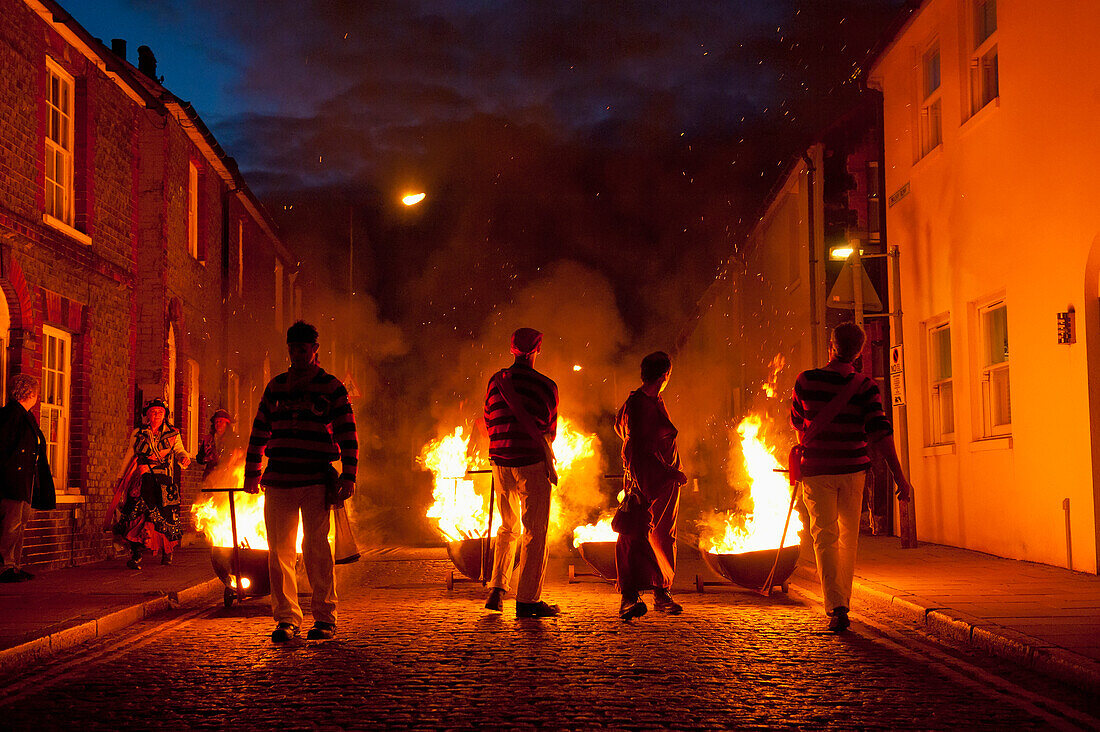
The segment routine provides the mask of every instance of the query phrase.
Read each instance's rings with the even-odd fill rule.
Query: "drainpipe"
[[[821,365],[823,356],[820,340],[821,320],[819,316],[818,274],[819,262],[818,251],[815,233],[815,174],[817,170],[812,158],[808,152],[803,152],[801,156],[806,166],[807,174],[807,218],[809,261],[809,292],[811,343],[811,367],[817,367]]]

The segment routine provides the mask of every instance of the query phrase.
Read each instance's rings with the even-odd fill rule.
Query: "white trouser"
[[[533,603],[540,600],[548,553],[547,532],[549,517],[551,487],[545,462],[518,467],[493,466],[501,524],[496,536],[491,587],[509,590],[516,551],[521,539],[520,526],[522,522],[522,542],[516,598],[518,602]]]
[[[312,588],[311,612],[314,620],[336,624],[336,594],[334,576],[334,560],[328,538],[330,523],[330,510],[326,502],[326,489],[323,484],[293,488],[269,488],[265,490],[265,506],[264,511],[269,547],[269,568],[272,608],[275,621],[301,626],[303,617],[298,601],[298,591],[295,567],[297,551],[296,546],[300,511],[303,527],[303,556],[307,578]]]
[[[859,530],[860,513],[867,472],[858,472],[853,474],[812,476],[803,478],[803,496],[809,516],[811,533],[825,608],[830,613],[837,607],[850,608],[850,602]]]
[[[20,568],[26,525],[30,518],[32,509],[28,502],[11,499],[0,499],[0,570]]]

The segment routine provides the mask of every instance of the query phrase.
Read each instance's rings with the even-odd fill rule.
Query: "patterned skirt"
[[[179,488],[169,482],[165,483],[167,477],[152,473],[135,475],[127,489],[126,499],[120,510],[120,517],[113,527],[114,535],[132,544],[140,544],[155,552],[172,553],[182,538],[180,519]]]

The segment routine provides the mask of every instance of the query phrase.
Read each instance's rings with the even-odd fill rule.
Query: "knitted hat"
[[[540,349],[542,338],[542,333],[534,329],[525,327],[517,329],[512,335],[511,340],[511,354],[519,356],[530,356]]]

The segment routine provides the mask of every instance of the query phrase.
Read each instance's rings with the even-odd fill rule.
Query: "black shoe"
[[[289,623],[281,622],[271,634],[271,639],[273,643],[286,643],[299,634],[299,626],[294,625]]]
[[[827,628],[830,632],[838,633],[846,631],[850,625],[850,621],[848,617],[848,609],[844,607],[837,607],[830,614],[830,619]]]
[[[334,637],[336,630],[336,624],[320,621],[316,621],[314,625],[307,633],[306,640],[326,640]]]
[[[173,561],[173,557],[172,553],[166,552],[162,554],[161,565],[171,565]]]
[[[493,588],[490,593],[485,603],[485,608],[492,611],[501,612],[503,611],[503,606],[504,590],[500,588]]]
[[[659,589],[654,591],[654,610],[672,615],[678,615],[682,613],[683,607],[673,599],[668,590]]]
[[[516,602],[517,607],[516,612],[518,618],[538,618],[555,617],[560,614],[560,608],[556,605],[551,605],[542,601],[531,603]]]
[[[0,583],[17,583],[25,580],[20,575],[18,570],[14,568],[9,568],[0,573]]]
[[[141,562],[140,558],[132,558],[127,561],[126,565],[129,569],[136,570],[141,570]]]
[[[624,596],[621,601],[619,615],[622,620],[627,621],[644,616],[647,612],[647,607],[644,602],[639,599],[635,594],[634,596]]]
[[[22,569],[15,570],[19,577],[19,581],[27,581],[35,579],[35,575]]]

